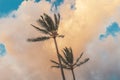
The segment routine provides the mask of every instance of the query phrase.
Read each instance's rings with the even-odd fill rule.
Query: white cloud
[[[94,40],[88,45],[87,50],[88,55],[90,58],[90,62],[88,63],[89,67],[89,70],[83,73],[87,73],[85,74],[89,73],[89,77],[91,77],[91,79],[90,80],[112,80],[112,78],[114,75],[116,79],[114,80],[118,80],[120,79],[119,74],[120,76],[120,71],[119,66],[120,68],[120,61],[119,63],[120,57],[119,58],[120,54],[120,46],[119,42],[120,38],[120,35],[116,37],[116,39],[112,37],[109,37],[107,38],[103,41],[99,40],[98,38]],[[88,79],[89,78],[85,79],[85,80],[89,80]]]

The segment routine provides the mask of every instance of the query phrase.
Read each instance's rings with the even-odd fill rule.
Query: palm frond
[[[64,55],[66,61],[68,57],[67,56],[65,51],[63,49],[62,51]],[[68,62],[68,61],[67,60],[67,62]]]
[[[65,58],[61,56],[63,55],[59,54],[60,59],[61,59],[64,64],[68,65],[68,61],[67,63],[66,59],[63,59]]]
[[[65,69],[66,69],[70,70],[71,68],[69,66],[63,65],[61,66]]]
[[[26,40],[30,42],[31,42],[44,41],[50,39],[50,37],[47,37],[43,36],[45,37],[41,37],[30,39]]]
[[[64,38],[64,35],[58,35],[58,37]]]
[[[79,56],[74,64],[75,65],[78,63],[83,54],[83,51],[80,56]]]
[[[38,28],[40,27],[35,27],[37,26],[31,24],[31,26],[33,26],[36,30],[40,31],[45,34],[49,34],[50,33],[46,30]]]
[[[50,60],[51,62],[57,65],[61,65],[59,63],[53,60]]]
[[[52,66],[50,66],[56,68],[60,68],[60,65],[59,63],[53,60],[49,60],[56,65]],[[68,68],[66,69],[70,68],[66,65],[62,64],[61,65],[63,68]]]
[[[51,30],[55,30],[55,26],[53,21],[51,17],[44,13],[46,23],[48,24],[51,29]]]
[[[70,64],[73,64],[73,56],[72,49],[70,48],[66,48],[68,47],[64,48],[64,53],[67,60]]]
[[[60,66],[51,66],[51,68],[60,68]]]
[[[57,31],[59,26],[60,20],[60,14],[58,13],[59,14],[54,14],[54,17],[56,28]]]
[[[74,60],[72,48],[70,46],[69,50],[71,63],[72,65]]]
[[[89,61],[89,58],[86,58],[85,60],[75,65],[78,66],[79,66]]]
[[[67,66],[62,64],[62,68],[69,70],[71,69],[71,68]],[[55,66],[50,66],[53,68],[60,68],[60,65],[53,65]]]
[[[58,22],[56,14],[54,14],[54,18],[55,24],[55,30],[57,30],[58,24]]]
[[[71,68],[65,67],[63,67],[64,69],[71,70]]]
[[[60,14],[58,13],[57,25],[60,23]],[[58,26],[58,28],[57,29],[60,27]]]
[[[47,23],[45,21],[43,17],[42,19],[38,19],[37,21],[41,26],[42,27],[49,31],[51,31],[51,29]]]

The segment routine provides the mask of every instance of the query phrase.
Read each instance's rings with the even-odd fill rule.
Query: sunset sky
[[[52,64],[49,59],[53,59],[57,60],[56,55],[54,44],[53,40],[51,39],[47,41],[34,43],[27,42],[27,39],[37,37],[42,35],[42,34],[35,30],[30,24],[38,25],[36,22],[43,13],[46,13],[52,17],[54,13],[59,13],[61,14],[61,18],[60,27],[58,32],[65,35],[64,39],[58,38],[57,40],[59,48],[59,52],[60,51],[66,46],[71,46],[73,50],[75,58],[76,58],[82,53],[80,52],[84,52],[83,58],[88,57],[90,58],[89,62],[75,69],[75,72],[77,80],[120,80],[120,0],[0,0],[0,80],[61,80],[61,77],[59,69],[50,68]],[[72,77],[70,72],[69,71],[65,71],[66,76],[67,80],[72,80]]]

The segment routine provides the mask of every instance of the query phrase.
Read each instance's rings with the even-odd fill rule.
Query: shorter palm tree
[[[81,54],[76,60],[75,62],[74,59],[74,58],[72,49],[70,48],[65,47],[62,51],[64,55],[63,57],[60,53],[59,56],[60,57],[62,62],[62,66],[64,69],[71,70],[73,76],[73,80],[75,80],[75,78],[74,69],[79,66],[80,66],[85,63],[90,59],[88,58],[86,58],[82,61],[80,61],[81,58],[83,54],[82,52]],[[55,65],[51,67],[60,68],[60,64],[57,62],[53,60],[50,61],[55,64]]]

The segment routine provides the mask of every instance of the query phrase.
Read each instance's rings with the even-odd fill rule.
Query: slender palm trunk
[[[72,68],[71,71],[73,76],[73,80],[75,80],[75,76],[74,71]]]
[[[54,41],[56,49],[58,60],[60,64],[61,75],[62,75],[63,80],[65,80],[65,77],[63,69],[61,65],[62,64],[59,56],[59,52],[57,42],[55,37],[54,40]]]

